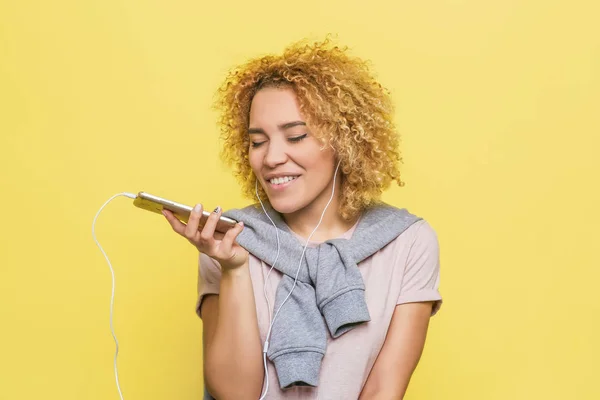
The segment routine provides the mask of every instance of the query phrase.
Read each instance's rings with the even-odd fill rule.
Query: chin
[[[298,211],[303,208],[301,204],[295,199],[270,199],[269,201],[272,208],[281,214],[290,214]]]

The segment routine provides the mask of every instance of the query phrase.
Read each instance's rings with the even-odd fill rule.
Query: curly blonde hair
[[[234,170],[234,174],[240,183],[244,194],[250,198],[254,197],[256,180],[249,163],[249,113],[252,100],[257,91],[266,87],[288,87],[295,91],[301,112],[311,130],[324,146],[330,145],[334,150],[343,174],[341,196],[340,213],[344,219],[351,219],[367,207],[380,199],[382,193],[394,181],[403,186],[399,171],[399,165],[402,161],[399,150],[399,136],[393,122],[393,107],[389,92],[378,83],[370,73],[367,62],[347,55],[347,48],[334,45],[329,37],[323,41],[314,43],[299,42],[287,47],[281,55],[270,55],[253,59],[231,71],[218,91],[215,107],[221,114],[218,122],[223,142],[221,157]],[[266,198],[264,191],[259,186],[259,196]]]

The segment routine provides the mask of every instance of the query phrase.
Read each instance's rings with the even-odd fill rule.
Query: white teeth
[[[270,183],[275,185],[279,185],[293,180],[297,178],[296,176],[285,176],[287,177],[274,178],[269,180]]]

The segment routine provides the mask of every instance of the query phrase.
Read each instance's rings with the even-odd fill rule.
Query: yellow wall
[[[227,208],[246,205],[227,169],[218,162],[214,112],[209,110],[212,95],[228,67],[249,57],[282,49],[287,43],[306,36],[317,39],[332,31],[357,54],[372,60],[382,82],[393,91],[398,108],[397,119],[403,133],[405,188],[389,190],[384,199],[426,217],[438,231],[442,248],[444,307],[432,324],[425,352],[406,399],[506,400],[511,399],[599,399],[600,311],[597,282],[600,278],[598,188],[600,135],[600,7],[596,1],[336,1],[308,0],[292,3],[276,1],[4,1],[0,2],[0,174],[2,215],[0,263],[0,399],[118,399],[112,368],[114,346],[109,328],[110,272],[91,236],[91,221],[100,205],[115,192],[144,190],[188,203],[198,202]],[[194,314],[196,270],[194,249],[173,234],[161,218],[133,208],[123,197],[110,204],[100,218],[96,232],[114,264],[117,280],[115,325],[121,348],[119,363],[124,399],[199,399],[201,395],[201,323]]]

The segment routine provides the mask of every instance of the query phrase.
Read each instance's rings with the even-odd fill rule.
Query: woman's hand
[[[194,208],[186,225],[178,219],[169,210],[164,210],[163,213],[175,232],[184,237],[202,253],[218,261],[222,268],[229,270],[238,268],[248,263],[248,252],[235,241],[237,237],[243,229],[243,223],[239,222],[225,234],[218,232],[214,232],[222,211],[220,206],[212,212],[201,231],[199,229],[199,223],[202,213],[202,205],[198,204]]]

